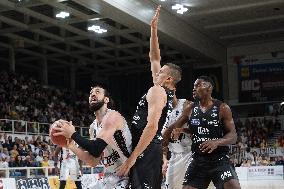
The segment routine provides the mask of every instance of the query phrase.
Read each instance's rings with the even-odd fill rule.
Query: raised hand
[[[153,29],[157,29],[158,22],[160,11],[161,5],[159,5],[156,10],[155,13],[154,17],[152,18],[151,25],[152,30]]]

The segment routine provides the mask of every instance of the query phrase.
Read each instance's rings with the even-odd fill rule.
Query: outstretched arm
[[[118,169],[117,174],[120,176],[124,175],[125,176],[127,175],[131,167],[135,164],[136,160],[141,153],[145,150],[155,136],[158,129],[158,123],[162,113],[162,111],[166,104],[167,98],[165,90],[162,87],[158,86],[152,86],[154,87],[150,88],[148,92],[146,97],[148,104],[148,111],[147,124],[143,131],[143,132],[137,145],[126,162],[124,162],[122,166]]]
[[[97,135],[96,140],[89,140],[85,138],[82,137],[79,133],[75,131],[75,127],[70,123],[63,120],[60,120],[56,123],[61,127],[55,127],[53,128],[59,132],[52,134],[55,136],[63,135],[67,138],[71,138],[81,147],[87,151],[93,156],[97,158],[101,156],[101,154],[107,145],[110,144],[114,134],[117,129],[122,128],[124,121],[124,120],[118,112],[112,111],[106,114],[102,121],[102,128],[98,134]]]
[[[178,120],[171,125],[164,131],[163,136],[163,147],[167,147],[169,143],[169,141],[171,137],[171,135],[174,129],[178,128],[182,128],[183,125],[188,122],[189,117],[191,114],[192,106],[192,102],[189,103],[188,102],[184,108],[182,115],[178,118]]]
[[[150,50],[149,54],[151,65],[151,69],[153,81],[154,85],[156,82],[156,75],[159,71],[161,67],[160,61],[161,61],[159,45],[157,31],[158,21],[159,17],[160,9],[161,6],[157,6],[159,7],[157,8],[154,16],[151,22],[151,29],[150,46]]]

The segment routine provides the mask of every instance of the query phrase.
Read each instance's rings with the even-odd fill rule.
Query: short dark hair
[[[214,87],[214,82],[211,77],[203,75],[201,76],[200,76],[196,79],[200,79],[206,81],[204,82],[209,82],[212,86],[213,89]]]
[[[106,88],[101,85],[93,85],[95,86],[91,87],[91,91],[92,89],[98,87],[96,88],[100,88],[104,89],[104,96],[109,98],[109,103],[108,101],[107,107],[111,109],[115,109],[115,105],[114,101],[111,96],[109,92]]]
[[[180,66],[177,65],[172,63],[166,63],[165,65],[169,67],[170,69],[170,73],[169,73],[172,78],[173,76],[174,82],[175,86],[181,79],[182,75],[182,68],[181,70]]]

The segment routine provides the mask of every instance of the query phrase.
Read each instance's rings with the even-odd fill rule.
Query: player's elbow
[[[155,133],[155,135],[158,130],[158,123],[150,121],[149,123],[148,121],[147,128],[147,129],[151,131],[151,133]]]
[[[237,133],[235,131],[232,136],[232,144],[235,144],[237,141]]]

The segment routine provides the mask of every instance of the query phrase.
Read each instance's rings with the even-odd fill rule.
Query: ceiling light
[[[57,14],[56,13],[56,18],[65,18],[70,16],[71,15],[67,12],[61,11],[63,12],[61,12]]]
[[[101,33],[99,34],[107,32],[107,30],[100,27],[101,26],[95,25],[93,25],[89,27],[88,28],[89,31],[93,31],[97,33]]]
[[[180,4],[176,4],[172,6],[173,11],[174,10],[177,10],[183,7],[184,6]]]
[[[188,8],[182,7],[181,9],[177,10],[178,15],[179,14],[182,14],[187,11],[188,11]]]
[[[167,0],[161,0],[159,1],[165,2]]]
[[[281,102],[280,104],[281,106],[284,105],[284,102]]]
[[[93,18],[89,20],[96,21],[101,19],[103,18]]]
[[[172,10],[176,10],[178,14],[182,14],[187,11],[188,11],[188,8],[184,7],[184,5],[180,4],[176,4],[172,6]]]

